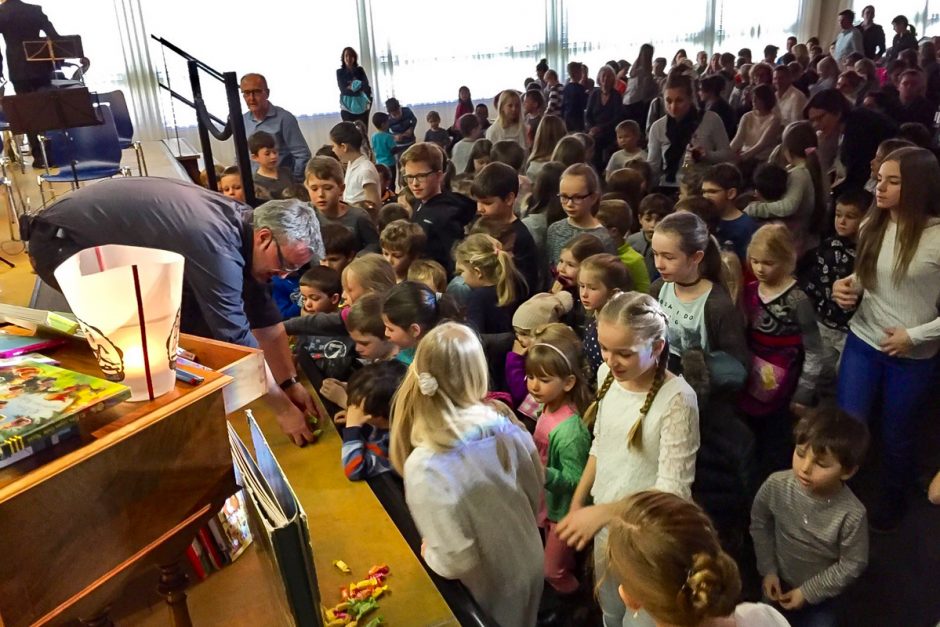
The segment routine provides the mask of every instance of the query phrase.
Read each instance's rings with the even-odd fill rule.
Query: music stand
[[[56,69],[56,62],[74,58],[81,59],[84,55],[81,35],[69,35],[67,36],[60,36],[56,39],[49,38],[44,40],[23,41],[23,48],[27,62],[47,62],[51,63],[53,76]]]
[[[12,96],[3,96],[2,107],[13,132],[17,134],[30,133],[44,133],[51,130],[63,130],[68,142],[71,157],[71,139],[68,129],[102,124],[95,112],[89,90],[84,87],[67,89],[39,91]],[[75,161],[69,159],[76,188],[79,184]],[[40,143],[45,154],[44,143]],[[48,159],[46,169],[48,175]]]

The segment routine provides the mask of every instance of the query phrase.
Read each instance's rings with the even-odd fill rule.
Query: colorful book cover
[[[252,542],[252,536],[249,525],[244,492],[240,490],[227,499],[223,508],[216,516],[220,524],[228,545],[227,550],[229,560],[234,561]]]
[[[0,467],[8,465],[77,432],[76,424],[80,416],[88,412],[99,411],[130,397],[130,390],[126,386],[36,361],[20,364],[0,367]]]

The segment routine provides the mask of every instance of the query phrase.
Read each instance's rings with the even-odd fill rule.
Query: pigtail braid
[[[643,405],[640,410],[640,416],[628,434],[628,448],[634,446],[638,448],[642,448],[642,421],[648,413],[658,393],[665,381],[669,357],[669,352],[668,339],[666,342],[659,356],[653,382]]]
[[[600,403],[606,395],[614,381],[613,372],[609,372],[600,388],[598,389],[595,400],[590,404],[583,414],[582,419],[585,425],[591,430],[598,414]]]

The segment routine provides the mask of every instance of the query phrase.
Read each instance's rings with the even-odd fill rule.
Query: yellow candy
[[[331,563],[342,572],[345,573],[351,573],[351,569],[344,561],[340,560],[335,560]]]

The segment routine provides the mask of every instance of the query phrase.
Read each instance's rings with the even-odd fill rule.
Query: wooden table
[[[311,541],[322,603],[329,607],[340,601],[339,589],[351,581],[362,579],[371,566],[383,563],[390,565],[389,593],[379,599],[380,609],[374,614],[383,616],[390,627],[460,625],[420,563],[366,483],[349,481],[344,474],[341,461],[341,438],[332,424],[321,425],[324,434],[316,444],[300,448],[290,442],[280,431],[273,416],[262,403],[253,403],[253,413],[307,515]],[[235,414],[229,419],[250,449],[250,437],[244,416]],[[343,559],[352,569],[352,574],[343,574],[332,565],[332,560]]]
[[[4,551],[0,563],[0,627],[59,624],[77,619],[91,625],[108,625],[107,604],[119,595],[124,584],[143,569],[162,565],[161,590],[167,597],[176,624],[186,625],[185,580],[176,563],[195,533],[236,488],[226,428],[223,388],[235,380],[220,372],[206,372],[206,381],[197,387],[179,384],[168,394],[148,403],[124,403],[80,420],[82,435],[0,470],[0,537]],[[263,370],[262,352],[183,335],[180,344],[196,353],[207,365],[219,369],[232,366],[254,375],[247,378],[253,382]],[[51,353],[65,368],[102,376],[85,342],[74,342]]]

